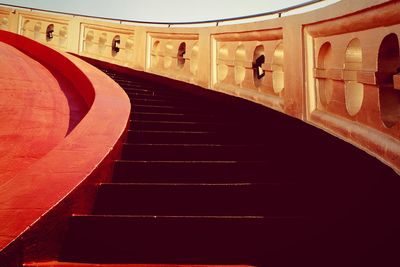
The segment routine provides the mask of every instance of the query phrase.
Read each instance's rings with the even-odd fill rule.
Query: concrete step
[[[122,151],[122,157],[126,160],[264,160],[268,158],[267,147],[266,145],[241,145],[207,144],[136,144],[124,143]]]
[[[147,87],[143,87],[149,91],[145,92],[141,92],[142,87],[138,86],[140,87],[123,87],[125,91],[130,98],[140,97],[149,98],[149,97],[157,99],[174,100],[187,101],[193,97],[189,95],[182,95],[176,92],[166,89],[168,90],[155,90],[151,88]]]
[[[250,144],[260,142],[254,138],[250,138],[246,139],[241,136],[221,134],[217,132],[207,131],[195,131],[159,130],[137,130],[133,129],[128,131],[128,137],[127,142],[132,143],[146,143],[161,144],[165,143],[178,144],[180,143],[185,144],[189,143],[192,144],[202,144],[213,143],[213,142],[221,144],[239,144],[241,143],[246,144]]]
[[[213,111],[208,110],[203,107],[200,107],[195,105],[191,106],[187,105],[175,105],[170,103],[164,104],[149,104],[145,103],[147,104],[134,104],[133,107],[133,111],[131,112],[143,112],[164,113],[179,113],[200,114],[198,115],[205,114],[213,114]]]
[[[135,120],[156,121],[196,121],[200,122],[215,121],[224,121],[228,120],[224,117],[214,114],[203,114],[198,112],[188,111],[184,111],[180,110],[176,111],[175,110],[168,112],[144,111],[146,112],[136,110],[132,112],[131,118]]]
[[[65,262],[53,261],[49,261],[47,262],[34,262],[24,263],[23,267],[254,267],[256,266],[244,265],[204,265],[172,264],[110,264],[88,263]]]
[[[246,183],[261,182],[283,182],[299,180],[299,177],[286,175],[285,170],[283,170],[276,164],[263,161],[172,161],[132,160],[117,160],[114,167],[113,178],[113,182],[126,182],[139,183],[146,182],[177,183],[238,183],[242,182]]]
[[[174,103],[174,101],[167,99],[163,98],[147,97],[131,97],[130,99],[133,106],[137,104],[151,104],[156,105],[169,104]]]
[[[187,106],[197,106],[202,107],[205,109],[212,109],[217,111],[218,107],[207,105],[207,103],[203,101],[190,98],[182,96],[177,96],[171,95],[173,96],[151,96],[147,97],[131,96],[130,99],[133,106],[137,105],[138,104],[149,104],[164,105]]]
[[[192,120],[183,121],[179,121],[173,120],[169,121],[157,120],[159,121],[151,120],[139,120],[133,119],[130,123],[130,129],[145,130],[183,131],[235,131],[240,132],[238,131],[244,132],[246,131],[251,132],[251,129],[246,129],[242,128],[240,124],[235,123],[223,122],[208,122]]]
[[[137,262],[183,264],[259,264],[262,258],[273,258],[277,251],[284,249],[288,251],[292,249],[293,244],[300,245],[314,227],[308,217],[273,217],[269,218],[257,216],[233,216],[229,217],[219,216],[208,217],[200,216],[141,216],[89,215],[76,215],[71,217],[69,231],[60,259],[62,261],[70,261],[108,263],[128,263]]]
[[[297,184],[281,183],[259,184],[242,183],[230,184],[202,184],[142,183],[106,183],[99,186],[94,210],[94,214],[114,215],[132,215],[136,214],[149,215],[155,215],[216,216],[220,215],[229,216],[252,215],[265,216],[292,216],[311,215],[311,208],[315,200],[305,186],[301,186]]]
[[[133,90],[126,90],[126,92],[132,103],[134,103],[136,99],[143,100],[160,100],[172,103],[184,103],[191,102],[193,98],[189,97],[180,95],[173,94],[169,94],[166,92],[153,91],[149,92],[136,92]],[[198,103],[202,101],[196,100],[193,102]]]

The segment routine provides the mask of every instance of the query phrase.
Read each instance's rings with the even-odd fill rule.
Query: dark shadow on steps
[[[400,202],[400,181],[398,175],[381,162],[353,146],[301,121],[245,100],[206,90],[199,93],[167,85],[103,69],[125,89],[133,104],[128,142],[124,147],[122,159],[115,163],[113,183],[100,185],[93,214],[76,215],[70,219],[70,229],[59,260],[66,261],[106,263],[233,264],[252,264],[267,266],[400,266],[399,252],[400,223],[398,209]]]

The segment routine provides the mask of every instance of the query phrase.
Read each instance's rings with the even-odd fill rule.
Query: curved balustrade
[[[9,21],[14,21],[14,30],[47,45],[88,57],[168,77],[248,99],[298,118],[328,131],[337,136],[350,142],[372,154],[399,171],[400,163],[397,156],[400,149],[399,121],[400,100],[398,92],[399,84],[399,72],[398,40],[400,20],[396,15],[400,9],[398,2],[379,0],[364,2],[345,0],[327,7],[303,14],[251,23],[216,27],[163,28],[122,24],[79,16],[45,14],[17,9],[13,14],[9,8],[3,8],[3,17]],[[46,40],[46,27],[54,26],[53,39]],[[15,19],[16,15],[20,17],[19,23]]]

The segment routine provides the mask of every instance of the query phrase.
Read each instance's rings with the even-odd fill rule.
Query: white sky
[[[1,3],[34,8],[95,16],[140,21],[167,22],[196,21],[235,17],[272,11],[310,1],[308,0],[0,0]]]

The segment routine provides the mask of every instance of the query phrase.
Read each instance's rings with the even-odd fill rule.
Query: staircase
[[[397,177],[390,170],[363,152],[298,120],[241,100],[224,103],[142,81],[109,70],[102,69],[125,89],[133,104],[128,138],[123,148],[121,160],[116,160],[112,182],[99,185],[93,214],[79,214],[71,216],[69,231],[58,261],[52,265],[26,264],[30,266],[152,266],[134,264],[170,264],[161,266],[221,265],[293,266],[312,266],[316,262],[322,266],[359,266],[343,264],[346,260],[363,255],[362,242],[356,240],[359,233],[353,234],[369,209],[362,204],[367,203],[376,177]],[[385,203],[394,200],[383,197],[388,192],[383,190],[375,197]],[[339,249],[340,237],[352,239],[348,245],[344,242]],[[359,246],[353,252],[355,256],[346,254],[353,245]],[[344,151],[339,157],[332,152]],[[84,263],[102,264],[98,265],[84,265]]]

